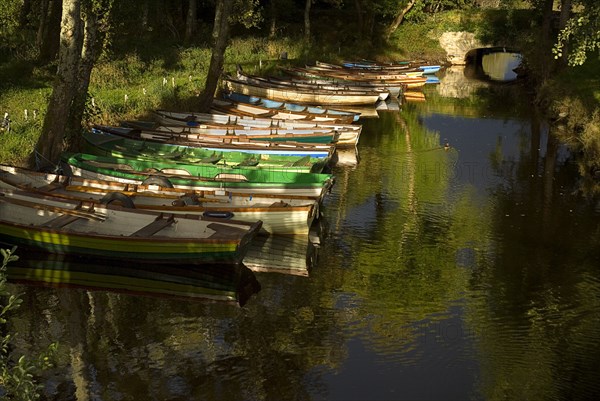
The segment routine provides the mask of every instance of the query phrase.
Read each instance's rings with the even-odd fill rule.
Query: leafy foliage
[[[18,0],[3,0],[0,4],[0,39],[4,40],[5,39],[15,33],[16,30],[19,24],[18,17],[20,12],[21,6],[22,1]]]
[[[38,371],[49,368],[53,365],[52,361],[57,349],[57,344],[51,344],[47,350],[32,360],[22,355],[15,362],[11,350],[10,343],[15,335],[5,334],[0,337],[0,398],[18,401],[31,401],[39,398],[42,385],[35,380],[35,375]],[[0,249],[3,260],[0,270],[0,298],[2,302],[0,306],[0,327],[7,325],[7,315],[21,305],[22,301],[19,296],[11,293],[6,286],[6,272],[7,264],[19,260],[18,256],[14,255],[15,247],[11,249]],[[7,333],[3,329],[1,333]]]
[[[568,20],[564,29],[559,33],[557,41],[552,51],[556,59],[561,58],[566,52],[569,66],[578,66],[583,64],[591,52],[600,49],[600,3],[595,0],[580,0],[575,2],[577,12]]]

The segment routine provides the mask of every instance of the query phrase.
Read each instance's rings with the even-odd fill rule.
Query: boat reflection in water
[[[357,166],[359,162],[359,158],[358,149],[355,147],[351,147],[349,148],[340,148],[336,149],[333,156],[333,160],[336,166],[342,166],[347,167],[345,166],[353,167]]]
[[[140,263],[116,264],[112,261],[54,254],[29,252],[19,255],[19,260],[9,264],[7,268],[8,282],[55,287],[70,287],[147,296],[230,302],[243,306],[252,295],[260,291],[260,284],[252,271],[243,265],[203,265],[193,266]]]
[[[282,235],[258,236],[254,238],[243,261],[244,265],[250,269],[257,272],[272,272],[304,276],[308,276],[311,269],[316,263],[318,250],[311,240],[316,235],[313,234],[309,235],[293,235],[286,236]]]

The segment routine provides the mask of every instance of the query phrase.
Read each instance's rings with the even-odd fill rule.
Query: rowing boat
[[[88,201],[99,205],[106,204],[117,204],[139,210],[149,210],[174,214],[199,215],[227,220],[232,219],[251,223],[262,220],[261,233],[284,235],[306,235],[319,213],[319,205],[314,199],[307,197],[253,195],[230,193],[220,195],[207,191],[195,191],[155,186],[129,185],[112,181],[84,180],[80,177],[38,172],[22,168],[0,164],[0,188],[19,189],[72,201]]]
[[[90,179],[113,180],[133,184],[157,182],[159,185],[198,190],[213,190],[232,191],[248,194],[260,194],[295,195],[308,196],[321,200],[333,183],[333,178],[330,174],[299,173],[266,169],[250,169],[240,168],[233,171],[216,166],[196,165],[124,158],[106,157],[80,153],[74,154],[63,154],[61,163],[63,170],[68,174],[79,175]]]
[[[219,152],[199,147],[157,142],[130,138],[113,133],[112,127],[95,127],[89,131],[85,131],[81,134],[85,142],[85,150],[89,153],[104,156],[131,158],[146,160],[156,160],[174,163],[185,163],[197,165],[215,165],[230,169],[245,168],[266,168],[287,171],[320,173],[329,161],[329,158],[314,158],[307,156],[259,155],[241,152]]]
[[[377,94],[380,100],[386,100],[390,96],[390,92],[386,88],[373,86],[374,87],[360,87],[357,85],[343,84],[336,82],[327,82],[319,83],[307,81],[286,79],[273,76],[263,77],[245,74],[238,72],[236,80],[264,87],[275,88],[289,88],[293,90],[304,91],[325,92],[328,94],[342,94],[349,95],[356,94],[360,95],[365,94]]]
[[[165,143],[173,145],[202,148],[209,151],[223,153],[238,152],[255,155],[263,157],[280,156],[295,156],[317,158],[330,158],[335,148],[335,144],[324,144],[302,143],[290,141],[275,142],[259,141],[249,141],[242,138],[226,138],[219,142],[194,140],[193,136],[174,135],[164,130],[150,129],[139,124],[134,127],[103,127],[102,130],[111,134],[133,139],[149,142]],[[95,129],[100,129],[97,125]]]
[[[190,133],[195,133],[198,126],[217,120],[215,117],[222,117],[223,125],[251,130],[259,128],[269,129],[292,130],[297,130],[301,129],[306,130],[314,129],[333,130],[337,135],[335,141],[336,147],[345,146],[357,146],[362,127],[361,125],[337,123],[333,122],[322,122],[291,120],[277,120],[266,118],[245,118],[244,116],[226,115],[216,115],[203,113],[183,112],[170,112],[162,110],[158,110],[154,113],[159,124],[152,129],[164,131],[175,131],[182,130],[175,127],[185,127]],[[241,94],[231,93],[224,96],[233,101],[241,103],[252,104],[256,98]]]
[[[187,216],[106,206],[50,197],[19,190],[1,189],[0,194],[0,238],[2,242],[33,250],[52,253],[103,257],[115,260],[148,261],[155,263],[176,263],[193,264],[214,263],[237,264],[243,260],[249,243],[259,230],[262,223],[258,221],[252,224],[232,221],[217,221],[199,216]]]
[[[379,94],[368,92],[353,92],[349,93],[323,90],[298,89],[291,87],[265,86],[267,85],[243,81],[229,77],[225,77],[223,81],[226,90],[239,93],[282,101],[286,101],[298,103],[325,105],[362,105],[367,104],[374,105],[379,99]]]
[[[337,112],[332,113],[331,109],[308,105],[298,105],[298,107],[288,108],[287,105],[291,102],[286,102],[285,107],[281,105],[277,107],[268,107],[258,104],[251,105],[228,101],[222,99],[214,98],[211,107],[211,113],[217,114],[234,115],[247,117],[270,118],[277,120],[309,120],[317,122],[351,123],[359,119],[360,114],[346,111],[339,112],[339,107],[336,107]]]
[[[366,82],[379,85],[386,84],[401,84],[408,89],[416,88],[425,85],[427,78],[423,76],[409,76],[406,74],[385,74],[349,73],[345,71],[339,71],[328,69],[318,69],[310,67],[300,68],[302,67],[295,67],[286,69],[288,73],[315,78],[322,78],[336,80],[341,80],[355,82]]]
[[[161,125],[155,130],[168,132],[173,136],[179,136],[182,140],[208,143],[213,142],[222,142],[227,139],[234,138],[245,141],[286,142],[321,144],[334,143],[337,139],[337,132],[330,128],[316,127],[309,128],[295,127],[291,128],[269,127],[212,127],[200,125],[196,126],[183,125],[179,125],[175,128],[162,129]]]

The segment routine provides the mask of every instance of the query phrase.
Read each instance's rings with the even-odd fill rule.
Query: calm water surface
[[[304,268],[306,244],[303,240],[282,245],[288,250],[298,246],[297,258],[286,259],[287,268],[276,272],[216,272],[212,292],[175,299],[118,292],[16,285],[25,302],[11,323],[18,332],[18,351],[37,351],[53,340],[60,344],[58,367],[47,373],[46,393],[49,399],[66,400],[489,400],[504,399],[561,400],[589,399],[600,392],[600,213],[600,202],[581,195],[574,157],[549,134],[549,127],[536,117],[528,97],[518,85],[489,87],[480,82],[465,80],[460,69],[441,74],[440,84],[426,87],[427,101],[402,105],[401,111],[381,111],[378,119],[365,120],[356,163],[335,167],[336,184],[323,205],[321,245],[309,271]],[[249,297],[243,306],[228,301],[241,287]]]

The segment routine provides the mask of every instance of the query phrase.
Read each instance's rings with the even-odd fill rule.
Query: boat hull
[[[148,261],[155,263],[173,263],[198,264],[214,263],[235,264],[242,262],[250,242],[260,230],[261,221],[252,224],[235,222],[218,222],[212,219],[204,219],[197,216],[175,216],[160,213],[94,205],[83,206],[82,202],[67,201],[58,198],[43,196],[24,191],[2,189],[0,193],[0,241],[6,244],[49,253],[101,257],[119,260]]]

